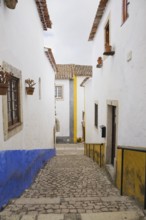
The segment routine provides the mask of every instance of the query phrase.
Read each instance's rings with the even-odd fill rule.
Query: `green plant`
[[[28,87],[33,87],[36,83],[35,84],[34,80],[30,79],[26,79],[25,82],[27,85],[28,83]]]
[[[6,72],[2,66],[0,64],[0,83],[3,84],[8,84],[8,82],[12,76],[12,73],[10,73]]]
[[[77,142],[80,143],[82,142],[82,138],[80,136],[78,139],[77,137]]]

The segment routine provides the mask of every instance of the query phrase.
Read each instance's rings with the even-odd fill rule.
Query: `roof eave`
[[[46,32],[47,29],[52,27],[52,22],[51,22],[47,6],[46,0],[36,0],[36,3],[39,15],[43,28],[43,30],[45,30]]]
[[[96,33],[101,20],[104,13],[105,7],[106,9],[106,5],[108,1],[109,0],[100,0],[99,5],[97,9],[97,10],[94,21],[92,27],[89,37],[88,41],[92,41],[94,38]]]
[[[58,72],[58,70],[55,59],[52,52],[51,48],[46,48],[45,46],[44,51],[45,53],[54,71],[54,72]]]
[[[90,77],[86,77],[82,82],[80,85],[81,87],[85,87],[85,84]]]

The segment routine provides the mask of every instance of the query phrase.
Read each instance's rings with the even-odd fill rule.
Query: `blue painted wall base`
[[[18,197],[22,194],[23,191],[31,185],[39,170],[43,167],[46,162],[54,156],[56,155],[55,149],[39,149],[35,150],[22,150],[4,151],[0,151],[0,209],[5,205],[7,204],[10,199]]]

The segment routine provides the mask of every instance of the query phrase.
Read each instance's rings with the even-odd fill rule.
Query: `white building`
[[[54,110],[55,106],[54,95],[54,82],[56,67],[54,58],[51,49],[44,49],[43,31],[51,28],[51,24],[46,3],[46,0],[38,1],[21,0],[16,5],[16,9],[11,9],[6,6],[5,1],[1,1],[0,6],[0,59],[2,67],[8,72],[13,74],[8,86],[8,95],[0,95],[0,198],[0,207],[7,203],[9,199],[10,199],[21,194],[23,190],[29,186],[38,171],[48,159],[55,155],[54,142],[54,129],[55,121]],[[32,79],[36,83],[34,93],[33,95],[27,95],[25,88],[27,86],[25,82],[26,79]],[[16,0],[11,1],[15,5]]]
[[[92,76],[92,67],[90,66],[76,65],[71,64],[63,65],[59,64],[61,65],[57,65],[58,72],[57,73],[55,78],[56,78],[55,82],[56,110],[56,115],[57,123],[59,124],[59,128],[56,134],[56,139],[57,143],[75,143],[78,141],[84,140],[85,133],[84,130],[84,123],[83,125],[84,117],[84,88],[80,86],[83,81],[87,78],[88,78]]]
[[[146,57],[146,46],[145,42],[146,36],[146,31],[144,28],[146,21],[146,3],[144,0],[140,1],[134,0],[130,1],[124,0],[117,1],[113,0],[100,0],[98,3],[97,13],[88,39],[93,42],[93,78],[86,82],[86,106],[85,110],[86,116],[86,143],[105,143],[105,162],[113,167],[118,170],[117,153],[117,146],[134,148],[138,150],[142,147],[146,148],[146,119],[145,115],[146,109],[146,67],[145,63]],[[141,159],[137,155],[137,160],[132,156],[130,155],[124,158],[124,163],[133,163],[138,167]],[[137,170],[136,169],[133,164],[133,168],[129,166],[129,172],[132,176],[132,168],[134,171],[136,176],[141,169]],[[101,126],[105,126],[106,131],[106,135],[102,138]],[[97,66],[97,59],[102,56],[103,64]],[[111,45],[111,51],[106,51],[105,45]],[[133,182],[135,181],[130,179],[130,175],[126,181]],[[134,187],[140,191],[140,190],[136,184]],[[123,168],[126,175],[126,168]],[[143,179],[143,174],[141,176]]]

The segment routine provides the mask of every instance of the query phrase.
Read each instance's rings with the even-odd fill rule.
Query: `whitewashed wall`
[[[145,146],[146,140],[146,121],[145,117],[146,107],[146,68],[145,64],[146,56],[146,46],[145,42],[146,36],[146,31],[144,27],[146,23],[146,4],[145,0],[138,1],[136,0],[130,1],[129,10],[129,17],[126,22],[122,25],[122,1],[111,0],[107,5],[104,15],[101,21],[93,43],[93,77],[92,82],[86,82],[86,128],[88,132],[86,132],[86,141],[95,142],[106,142],[106,139],[101,139],[100,129],[96,130],[94,126],[94,102],[98,100],[99,108],[99,125],[107,125],[107,113],[106,100],[119,100],[118,132],[118,138],[117,143],[118,145]],[[111,29],[110,42],[115,50],[115,55],[112,57],[105,57],[103,65],[102,69],[96,69],[97,59],[99,56],[103,56],[104,48],[104,27],[107,21],[108,15],[110,19],[110,27]],[[128,63],[127,59],[130,52],[132,52],[132,59]],[[90,99],[92,95],[93,100]]]
[[[2,104],[2,96],[0,96],[0,150],[15,149],[52,148],[54,144],[53,141],[54,113],[54,73],[50,64],[44,53],[43,31],[42,27],[36,6],[36,1],[22,0],[18,2],[15,10],[11,10],[4,6],[3,0],[1,1],[0,8],[0,27],[1,25],[0,34],[0,62],[5,61],[18,69],[20,69],[22,73],[22,93],[23,125],[23,129],[17,134],[12,137],[8,140],[4,142],[3,127]],[[32,78],[36,82],[34,95],[30,96],[26,95],[25,90],[25,85],[24,81],[28,78]],[[39,100],[39,88],[38,81],[40,76],[41,80],[41,90],[42,96]]]
[[[93,83],[92,79],[91,79],[87,81],[85,87],[85,125],[86,133],[86,137],[85,139],[86,143],[96,143],[97,141],[98,130],[96,128],[95,130],[94,121],[94,100],[93,96],[92,81]]]
[[[55,83],[56,86],[59,85],[63,86],[63,99],[59,100],[56,100],[56,118],[59,120],[60,124],[60,132],[57,132],[56,136],[61,137],[65,136],[69,136],[70,135],[69,131],[70,131],[69,123],[70,117],[70,112],[69,107],[70,109],[69,102],[69,93],[70,95],[69,86],[69,80],[56,80]]]
[[[80,136],[82,139],[82,122],[81,124],[82,120],[82,112],[85,111],[84,100],[85,102],[84,95],[84,87],[81,87],[80,84],[82,83],[85,78],[86,77],[78,76],[77,79],[77,135],[78,139]]]

